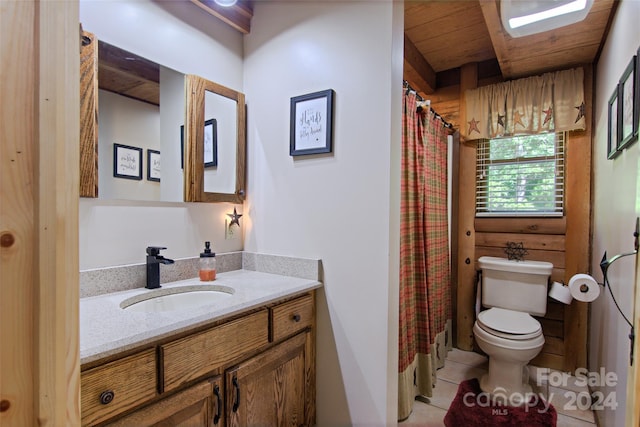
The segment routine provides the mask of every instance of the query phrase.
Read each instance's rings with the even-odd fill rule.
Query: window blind
[[[547,133],[541,134],[481,140],[477,146],[476,177],[476,216],[562,216],[564,207],[565,133]]]

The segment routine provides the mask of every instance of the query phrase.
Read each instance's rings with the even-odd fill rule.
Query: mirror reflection
[[[237,138],[237,130],[235,124],[237,120],[236,101],[220,96],[205,89],[205,122],[204,145],[204,160],[205,164],[204,177],[204,192],[235,193],[235,173],[236,157],[235,142]],[[207,160],[213,157],[214,152],[219,160],[208,166]]]
[[[116,199],[162,201],[227,201],[219,198],[191,199],[185,196],[185,152],[186,148],[185,113],[185,78],[184,74],[102,41],[98,41],[97,90],[97,130],[98,194],[101,199]],[[203,188],[206,193],[231,195],[237,200],[239,170],[244,177],[244,164],[239,164],[239,104],[237,99],[231,99],[213,89],[205,91],[202,108],[205,115],[202,138],[204,145],[200,171],[203,175]]]
[[[180,127],[184,122],[184,75],[180,73],[102,41],[98,41],[98,175],[99,197],[107,199],[182,201],[183,175],[180,166]],[[118,144],[142,150],[115,150]],[[127,171],[124,175],[117,172],[123,170]]]

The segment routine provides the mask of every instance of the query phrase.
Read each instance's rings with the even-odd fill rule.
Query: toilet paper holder
[[[608,260],[606,250],[600,263],[600,267],[603,274],[603,286],[608,289],[616,307],[620,314],[631,328],[630,334],[627,336],[630,340],[630,366],[633,366],[633,354],[635,337],[634,326],[624,314],[619,306],[611,289],[611,287],[608,281],[607,273],[609,268],[614,262],[623,257],[635,255],[639,252],[637,248],[633,250],[633,251],[616,255],[609,259]],[[634,235],[639,232],[635,231]]]

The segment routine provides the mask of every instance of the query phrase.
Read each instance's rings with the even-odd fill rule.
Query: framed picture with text
[[[626,68],[619,82],[618,107],[619,130],[617,144],[617,149],[621,150],[633,143],[638,137],[637,121],[635,120],[636,114],[638,108],[637,103],[636,72],[636,56],[634,56]]]
[[[617,147],[618,135],[618,88],[617,84],[608,102],[608,115],[607,138],[607,159],[614,159],[620,152]]]
[[[142,180],[142,148],[113,143],[113,176],[115,177],[136,180]]]
[[[291,98],[290,125],[290,155],[295,156],[328,153],[332,152],[333,105],[334,91],[331,89],[328,90],[312,93]]]
[[[147,180],[151,181],[160,182],[161,176],[160,162],[161,158],[160,155],[160,151],[149,149],[147,149]]]

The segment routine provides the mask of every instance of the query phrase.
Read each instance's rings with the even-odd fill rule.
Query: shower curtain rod
[[[425,100],[422,96],[418,94],[416,90],[412,88],[410,84],[405,80],[403,82],[403,88],[408,92],[414,92],[420,103],[426,103],[426,105],[418,105],[418,111],[428,105],[429,110],[434,113],[435,116],[442,121],[444,126],[449,129],[453,131],[453,126],[449,123],[433,109],[430,105],[430,100]]]

